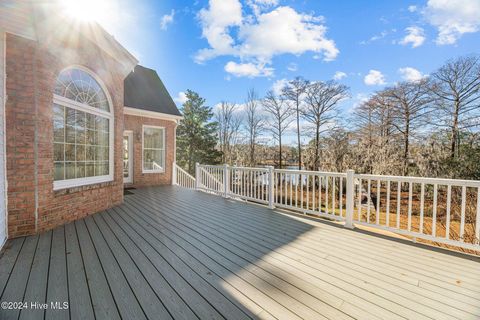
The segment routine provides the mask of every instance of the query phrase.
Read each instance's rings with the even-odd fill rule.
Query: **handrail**
[[[173,165],[173,171],[172,184],[180,186],[184,188],[191,189],[196,189],[196,179],[183,169],[175,163]]]

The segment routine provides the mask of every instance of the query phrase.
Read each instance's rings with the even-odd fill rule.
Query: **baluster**
[[[436,235],[436,225],[437,207],[437,201],[438,185],[436,184],[434,184],[434,188],[433,203],[432,223],[432,236],[435,237]]]
[[[371,190],[371,181],[369,178],[367,181],[367,223],[370,223],[370,208],[371,196],[370,198]]]
[[[465,223],[466,207],[466,186],[462,186],[462,195],[461,210],[461,214],[460,233],[460,241],[463,242],[464,242]]]
[[[388,180],[387,183],[387,187],[386,204],[386,226],[389,227],[390,213],[389,215],[390,203],[390,180]]]
[[[401,181],[398,181],[397,186],[397,203],[396,220],[396,228],[399,229],[400,227],[400,218],[401,200],[401,188],[402,184]]]
[[[423,233],[424,221],[424,205],[425,189],[425,185],[423,182],[421,185],[421,194],[420,213],[420,221],[419,232],[422,233]]]
[[[381,192],[380,194],[381,185],[381,181],[379,180],[377,180],[377,193],[376,210],[376,224],[379,225],[380,221],[380,198]]]
[[[446,217],[446,239],[449,239],[450,235],[451,209],[451,185],[449,185],[447,186],[447,190]]]
[[[412,209],[412,190],[413,186],[412,182],[409,182],[409,190],[408,207],[408,223],[407,225],[408,231],[411,231]]]
[[[476,217],[475,234],[476,240],[476,244],[479,244],[480,242],[480,186],[477,191],[477,198]]]
[[[335,190],[336,180],[335,176],[332,176],[332,214],[335,215],[336,215],[335,208]]]
[[[359,178],[358,181],[359,181],[358,188],[358,215],[357,220],[360,221],[361,221],[361,216],[362,210],[361,206],[362,186],[362,179]]]
[[[343,182],[344,178],[342,177],[339,178],[340,184],[340,193],[339,197],[340,217],[344,216],[343,215]]]

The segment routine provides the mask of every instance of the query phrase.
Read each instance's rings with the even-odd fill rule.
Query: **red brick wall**
[[[84,38],[72,35],[63,40],[50,38],[39,43],[7,33],[6,46],[6,119],[8,202],[8,232],[10,238],[50,229],[56,226],[108,208],[123,201],[122,152],[123,120],[123,76],[120,71],[121,67],[118,62],[99,49],[95,44]],[[53,190],[53,148],[52,103],[55,80],[60,70],[73,65],[81,65],[93,71],[105,84],[112,99],[115,117],[114,146],[114,181],[106,183],[56,191]]]
[[[134,152],[133,167],[133,187],[137,187],[157,185],[171,184],[172,174],[172,169],[175,152],[175,132],[176,122],[169,120],[162,120],[129,115],[124,115],[124,130],[128,130],[133,131],[133,148]],[[154,126],[165,127],[165,141],[166,145],[165,154],[166,157],[165,162],[165,172],[161,173],[142,173],[142,163],[143,159],[142,152],[142,125],[152,125]]]

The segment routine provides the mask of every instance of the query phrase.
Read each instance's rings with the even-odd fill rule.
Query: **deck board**
[[[315,265],[323,266],[317,272],[336,270],[340,271],[340,277],[344,278],[350,274],[354,275],[353,280],[364,279],[378,287],[388,290],[393,290],[397,294],[401,294],[400,298],[405,298],[410,299],[410,303],[418,306],[419,302],[431,307],[430,312],[436,313],[437,308],[440,312],[451,313],[457,316],[464,317],[469,315],[461,310],[467,310],[475,312],[477,316],[479,311],[477,307],[473,307],[460,301],[452,301],[432,292],[426,293],[418,289],[418,280],[411,285],[405,284],[401,281],[397,281],[381,274],[373,275],[371,274],[377,270],[368,269],[364,267],[360,268],[355,264],[351,263],[346,265],[341,260],[337,259],[337,263],[332,263],[330,259],[331,255],[326,259],[317,257],[323,255],[319,253],[301,257],[290,254],[286,250],[282,250],[286,256],[291,257],[289,264],[297,265],[292,270],[300,270],[296,259],[303,259],[303,263],[310,261]],[[245,228],[241,228],[242,234],[235,234],[239,230],[231,229],[227,229],[229,233],[224,236],[219,243],[225,245],[232,238],[251,248],[247,249],[253,253],[253,250],[262,250],[262,248],[257,245],[258,241],[248,241],[257,235],[245,233]],[[220,228],[214,228],[215,224],[214,217],[209,217],[203,222],[202,231],[209,231],[215,236],[222,234],[220,227],[226,227],[225,223],[217,226]],[[185,224],[188,228],[196,225],[193,217],[189,217]],[[269,248],[263,249],[263,254],[270,252],[279,251],[269,246],[263,241],[263,245]],[[382,296],[388,296],[389,292],[382,291]],[[456,310],[444,305],[450,303]],[[438,313],[436,318],[442,318],[443,314]],[[186,215],[178,215],[174,218],[178,219]],[[432,300],[432,296],[441,301]],[[381,277],[382,281],[378,281],[377,277]],[[352,272],[351,268],[358,269]],[[249,235],[242,239],[241,236]],[[298,249],[297,253],[302,253]]]
[[[70,302],[69,310],[0,310],[0,319],[237,319],[480,319],[480,259],[408,244],[401,241],[345,229],[330,223],[260,206],[175,187],[166,186],[132,190],[133,194],[126,196],[124,204],[42,234],[8,241],[0,260],[0,301]]]
[[[46,290],[48,279],[50,253],[52,237],[52,231],[40,235],[28,282],[25,293],[24,301],[30,301],[37,302],[41,304],[46,302]],[[37,319],[37,310],[34,308],[29,308],[20,310],[20,319],[24,320],[29,319]]]

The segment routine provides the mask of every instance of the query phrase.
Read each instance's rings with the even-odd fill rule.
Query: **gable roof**
[[[177,116],[181,116],[181,114],[176,106],[176,105],[161,80],[156,71],[137,64],[134,71],[129,74],[124,81],[124,104],[127,107]]]

